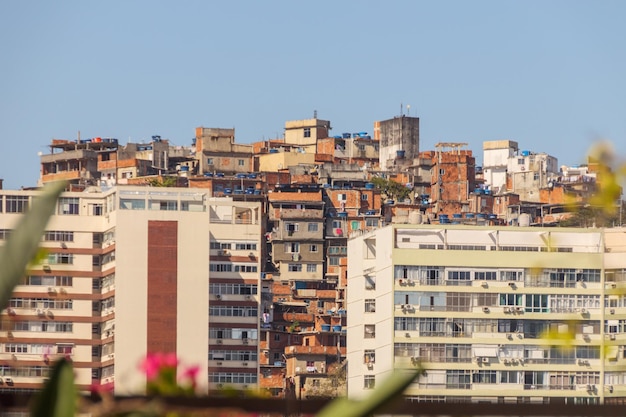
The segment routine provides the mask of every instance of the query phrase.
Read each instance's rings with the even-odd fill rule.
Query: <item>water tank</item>
[[[421,212],[417,211],[418,210],[414,210],[409,212],[409,220],[408,218],[409,224],[421,224],[422,222],[423,221]]]
[[[270,148],[269,153],[277,153],[279,152],[278,149],[271,149]]]
[[[462,214],[460,213],[454,213],[453,216],[454,219],[460,219],[462,218]]]
[[[374,189],[375,187],[374,183],[366,183],[365,185],[365,189]]]
[[[518,220],[519,226],[526,227],[530,226],[530,215],[527,213],[521,213]]]
[[[335,332],[340,332],[342,328],[342,326],[340,325],[336,325],[332,326],[332,331]]]
[[[475,214],[473,213],[466,213],[465,216],[467,219],[471,219],[475,218]]]
[[[321,326],[321,330],[324,331],[330,331],[331,327],[331,325],[329,324],[322,324]]]
[[[530,155],[530,151],[528,150],[524,150],[521,152],[522,156],[528,156]]]

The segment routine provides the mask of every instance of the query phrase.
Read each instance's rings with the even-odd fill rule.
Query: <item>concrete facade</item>
[[[348,365],[349,397],[362,398],[395,369],[409,369],[420,365],[427,371],[404,394],[413,401],[570,403],[575,404],[622,403],[625,397],[626,363],[622,345],[625,332],[621,324],[626,314],[624,291],[626,280],[626,241],[624,229],[560,229],[424,225],[418,226],[392,225],[351,239],[348,243]]]

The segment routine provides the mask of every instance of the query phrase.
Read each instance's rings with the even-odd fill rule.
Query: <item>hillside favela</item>
[[[0,240],[5,241],[46,184],[62,180],[68,182],[41,241],[46,256],[30,266],[0,317],[0,392],[6,394],[37,392],[49,376],[52,364],[61,357],[71,361],[79,391],[102,389],[121,395],[141,394],[147,377],[136,368],[149,353],[175,353],[184,363],[198,365],[198,392],[209,395],[229,388],[259,392],[275,398],[314,399],[345,396],[356,400],[368,397],[395,369],[427,369],[404,392],[407,401],[422,402],[604,404],[626,404],[626,228],[622,227],[621,188],[606,212],[598,208],[597,195],[612,174],[597,158],[575,166],[561,165],[557,157],[509,139],[487,140],[476,150],[461,142],[438,142],[429,150],[420,145],[420,118],[402,114],[339,134],[315,112],[312,118],[284,122],[283,136],[250,144],[238,143],[234,128],[202,127],[189,126],[188,144],[180,146],[156,134],[138,144],[105,137],[52,138],[41,156],[38,186],[16,190],[0,189]]]

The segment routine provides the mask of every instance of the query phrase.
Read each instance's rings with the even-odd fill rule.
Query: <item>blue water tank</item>
[[[454,213],[453,216],[453,218],[458,219],[462,218],[462,214],[458,213]]]
[[[475,214],[473,213],[466,213],[466,217],[467,219],[471,219],[475,218]]]
[[[269,153],[278,153],[279,151],[280,150],[276,149],[273,148],[269,150]]]
[[[478,213],[477,216],[478,219],[485,219],[487,217],[486,214],[482,213]]]
[[[321,330],[324,331],[330,331],[331,327],[331,325],[329,324],[322,324],[321,326]]]
[[[333,326],[332,327],[332,331],[335,332],[340,332],[342,327],[341,325],[335,325]]]
[[[530,151],[528,150],[524,150],[521,152],[522,156],[528,156],[530,155]]]
[[[189,166],[181,166],[180,170],[184,172],[188,172],[189,170]]]
[[[346,139],[347,138],[351,138],[351,134],[349,133],[342,133],[342,138]]]
[[[365,185],[365,189],[373,189],[375,188],[375,184],[373,183],[366,183]]]
[[[488,217],[491,220],[497,219],[497,215],[495,214],[489,214]]]

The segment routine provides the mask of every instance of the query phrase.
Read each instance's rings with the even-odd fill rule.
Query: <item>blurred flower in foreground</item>
[[[145,373],[147,381],[146,391],[148,395],[193,395],[197,386],[197,378],[200,368],[197,366],[191,366],[183,368],[179,375],[178,368],[180,362],[175,353],[158,353],[149,353],[140,364],[140,369]]]

